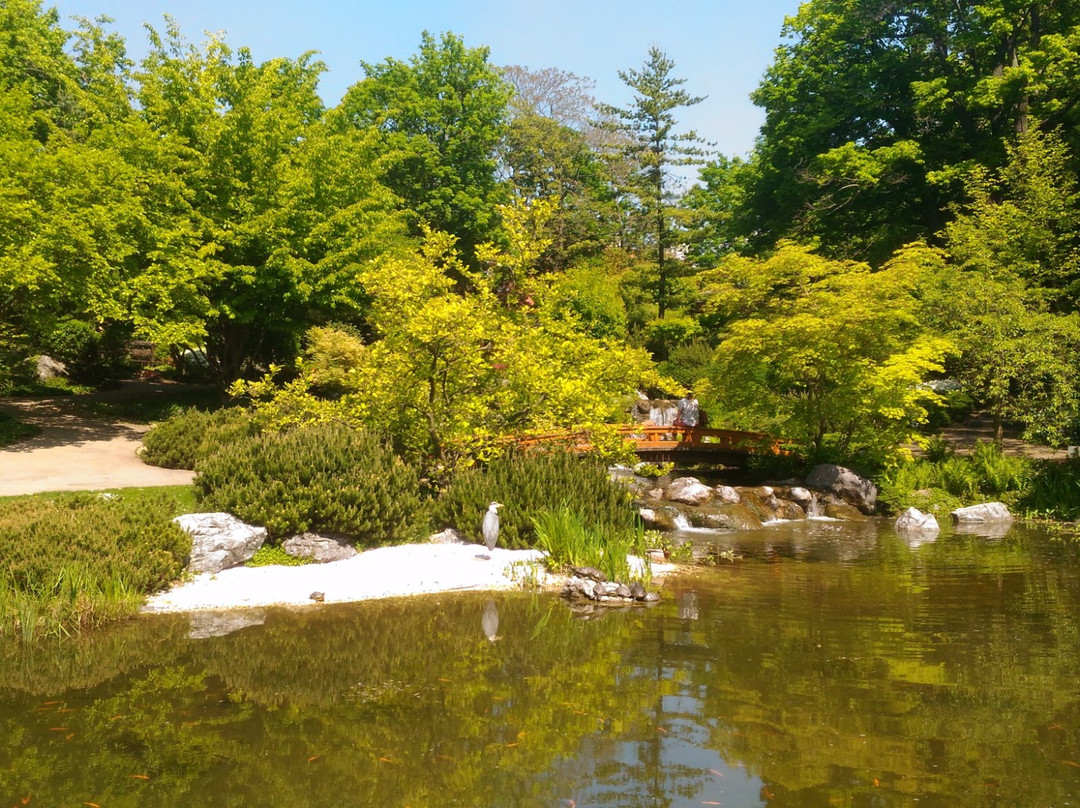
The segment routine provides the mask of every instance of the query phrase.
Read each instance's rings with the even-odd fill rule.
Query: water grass
[[[590,566],[602,570],[610,581],[626,582],[649,578],[648,565],[642,570],[631,566],[628,559],[630,555],[643,555],[645,542],[643,528],[620,530],[615,528],[590,526],[581,513],[567,506],[544,510],[532,518],[537,537],[536,547],[547,553],[551,564],[556,567],[577,566]]]

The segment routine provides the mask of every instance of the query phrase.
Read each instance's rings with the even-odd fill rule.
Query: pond
[[[1080,804],[1080,572],[1077,544],[1033,528],[1017,526],[1003,536],[948,535],[912,547],[881,521],[857,525],[817,522],[777,526],[739,536],[694,536],[699,542],[720,541],[737,559],[668,580],[658,606],[578,614],[555,596],[518,594],[440,596],[352,605],[218,615],[152,617],[57,644],[0,648],[0,806],[327,806],[867,806],[1064,806]]]

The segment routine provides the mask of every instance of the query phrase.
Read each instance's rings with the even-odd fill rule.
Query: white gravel
[[[527,583],[552,584],[562,579],[548,575],[538,563],[543,554],[535,550],[509,550],[497,548],[489,553],[483,546],[472,544],[411,544],[367,550],[350,559],[333,563],[298,566],[237,567],[214,574],[203,574],[149,599],[142,610],[155,613],[229,609],[287,604],[297,605],[314,603],[310,597],[313,592],[324,592],[325,603],[348,602],[390,597],[461,590],[494,590],[520,588]]]

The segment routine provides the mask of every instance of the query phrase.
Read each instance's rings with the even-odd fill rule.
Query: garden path
[[[123,384],[119,389],[89,396],[30,399],[24,398],[0,398],[0,407],[22,421],[41,428],[40,434],[0,449],[0,497],[63,490],[95,490],[109,488],[178,485],[190,483],[194,474],[189,471],[158,468],[144,464],[135,454],[149,425],[125,423],[85,414],[78,409],[75,402],[90,399],[115,401],[155,394],[154,382],[136,382]]]
[[[993,419],[988,412],[974,412],[962,421],[949,425],[941,430],[941,434],[946,443],[959,454],[969,454],[978,441],[992,441],[994,437]],[[1066,456],[1065,450],[1034,444],[1021,439],[1022,429],[1014,424],[1004,424],[1002,448],[1004,454],[1012,456],[1022,456],[1038,459],[1064,460]]]

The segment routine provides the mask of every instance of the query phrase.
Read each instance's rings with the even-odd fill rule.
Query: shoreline
[[[536,550],[512,550],[497,548],[489,553],[481,544],[429,544],[396,545],[368,550],[344,561],[296,566],[235,567],[215,574],[205,573],[149,597],[139,612],[146,614],[184,613],[278,606],[319,605],[311,596],[315,592],[323,593],[322,603],[345,603],[404,596],[463,591],[494,591],[537,587],[551,589],[563,585],[567,576],[549,574],[542,565],[543,552]],[[661,577],[675,566],[652,564],[653,578]]]

